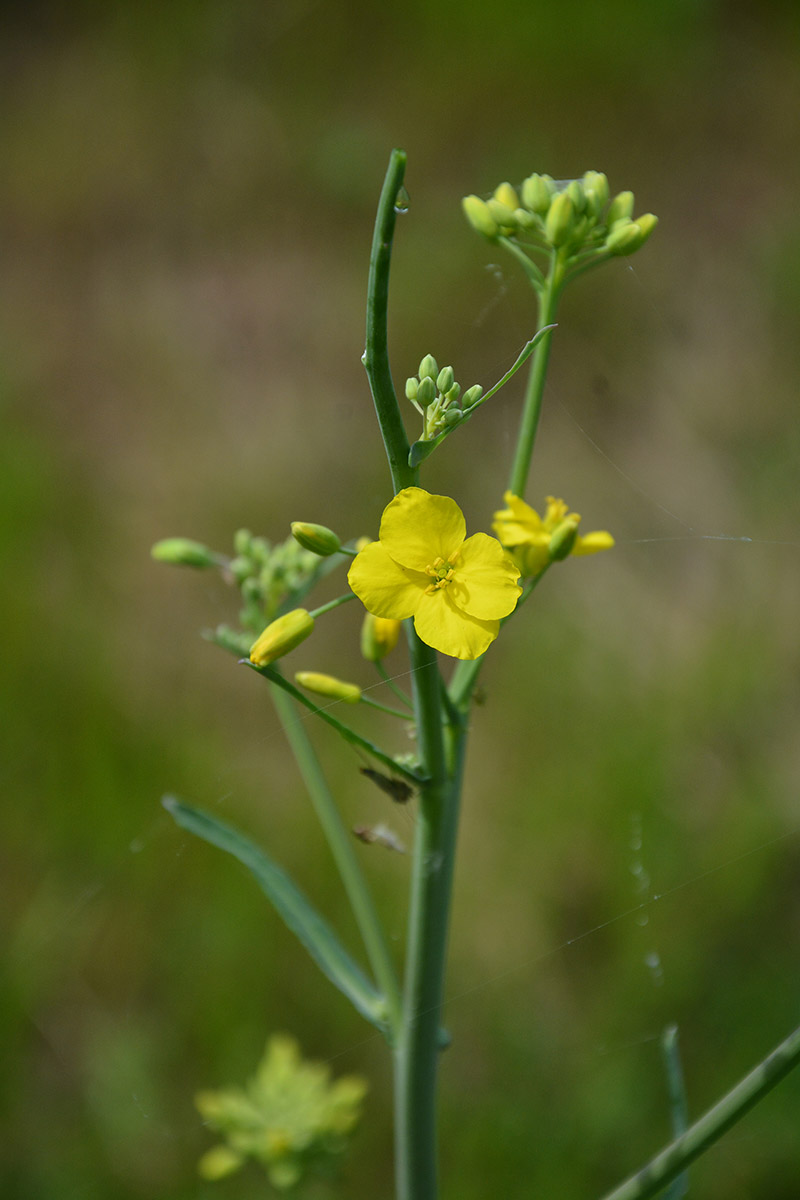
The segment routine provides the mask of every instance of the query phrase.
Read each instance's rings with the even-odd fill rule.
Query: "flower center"
[[[425,569],[426,574],[432,577],[433,582],[425,589],[426,594],[432,594],[437,590],[445,588],[451,581],[454,575],[455,564],[460,556],[457,550],[448,561],[440,557],[435,558],[432,564],[428,564]]]

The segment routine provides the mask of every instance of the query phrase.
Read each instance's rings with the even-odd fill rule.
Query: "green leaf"
[[[335,934],[291,879],[265,852],[237,830],[202,811],[193,808],[168,795],[162,798],[162,804],[179,826],[233,856],[249,869],[288,927],[299,939],[322,971],[350,1000],[358,1011],[382,1032],[386,1031],[384,1016],[385,1003],[383,998],[342,946]]]

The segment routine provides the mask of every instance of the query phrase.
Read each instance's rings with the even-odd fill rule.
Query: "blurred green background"
[[[475,718],[455,899],[446,1021],[455,1038],[442,1066],[443,1197],[592,1200],[667,1139],[669,1119],[657,1036],[676,1021],[694,1116],[792,1029],[800,1016],[800,738],[798,416],[800,20],[796,3],[507,0],[501,7],[437,0],[401,4],[179,0],[165,4],[11,4],[2,17],[0,366],[4,789],[2,851],[4,953],[1,1193],[14,1200],[175,1200],[267,1194],[256,1168],[217,1186],[198,1181],[195,1161],[211,1143],[191,1105],[196,1089],[245,1080],[273,1029],[297,1035],[307,1054],[370,1077],[368,1112],[338,1181],[308,1187],[314,1200],[391,1196],[390,1084],[384,1047],[314,969],[239,867],[174,828],[158,802],[170,790],[259,836],[350,937],[344,901],[261,682],[198,637],[199,629],[235,617],[236,600],[217,580],[152,564],[151,542],[178,533],[226,550],[238,526],[282,540],[292,519],[327,521],[345,536],[373,533],[390,488],[360,360],[370,227],[390,147],[406,148],[411,205],[397,232],[390,341],[399,384],[429,350],[466,384],[495,382],[533,330],[532,300],[513,267],[465,227],[458,200],[537,170],[562,178],[599,168],[662,222],[644,251],[587,277],[563,302],[529,501],[553,492],[619,541],[614,553],[561,566],[492,654]],[[790,1078],[692,1171],[692,1197],[797,1199],[800,1176],[800,1078]],[[505,483],[522,385],[518,380],[437,455],[422,482],[460,500],[471,529],[487,528]],[[312,729],[351,823],[396,816],[359,771],[360,759]],[[291,664],[367,678],[356,657],[357,615],[345,606]],[[364,847],[364,860],[393,936],[401,943],[407,860]],[[647,924],[628,911],[656,892]]]

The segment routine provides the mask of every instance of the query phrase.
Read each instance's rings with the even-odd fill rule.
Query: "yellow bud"
[[[295,677],[295,682],[304,689],[329,698],[354,704],[359,702],[361,698],[361,689],[356,685],[342,681],[330,675],[312,672],[296,672]]]
[[[493,199],[512,211],[519,207],[519,201],[515,189],[507,182],[503,182],[494,190]]]
[[[545,222],[545,232],[548,240],[552,246],[557,248],[565,244],[568,240],[572,231],[574,215],[573,201],[567,192],[562,192],[553,197]]]
[[[339,551],[341,543],[337,535],[327,527],[318,524],[303,522],[292,522],[291,531],[294,538],[303,548],[323,557],[329,556]]]
[[[399,620],[375,617],[372,613],[366,613],[361,632],[361,652],[364,658],[372,662],[378,662],[388,654],[396,646],[399,636],[401,625]]]
[[[542,216],[546,214],[550,206],[552,194],[549,177],[533,174],[522,183],[522,197],[523,203],[527,209]]]
[[[634,194],[630,191],[625,191],[616,195],[611,202],[606,218],[606,223],[610,229],[615,222],[623,218],[631,218],[633,213],[634,201]]]
[[[473,194],[462,199],[462,207],[469,222],[478,232],[490,239],[497,238],[499,231],[498,226],[493,218],[485,201]]]
[[[658,224],[658,219],[653,213],[647,213],[636,218],[635,223],[638,227],[640,231],[641,237],[638,245],[641,246],[650,236]]]
[[[636,224],[628,219],[620,219],[615,224],[608,236],[605,245],[606,249],[617,255],[625,255],[633,252],[640,243],[640,233]]]
[[[583,179],[583,185],[589,207],[594,217],[599,218],[609,199],[609,186],[605,174],[590,170],[585,173]]]
[[[500,229],[507,228],[513,228],[515,223],[514,210],[494,198],[490,198],[487,204],[488,211]]]
[[[291,611],[278,618],[268,625],[250,649],[250,660],[255,666],[263,667],[289,652],[310,635],[314,627],[314,620],[306,609],[299,608]]]

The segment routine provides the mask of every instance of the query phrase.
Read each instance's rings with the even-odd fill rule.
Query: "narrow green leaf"
[[[288,927],[299,939],[322,971],[353,1004],[364,1017],[385,1033],[384,999],[344,949],[335,934],[287,874],[262,850],[237,830],[206,813],[186,805],[172,796],[164,796],[161,802],[179,826],[230,854],[248,868]]]

